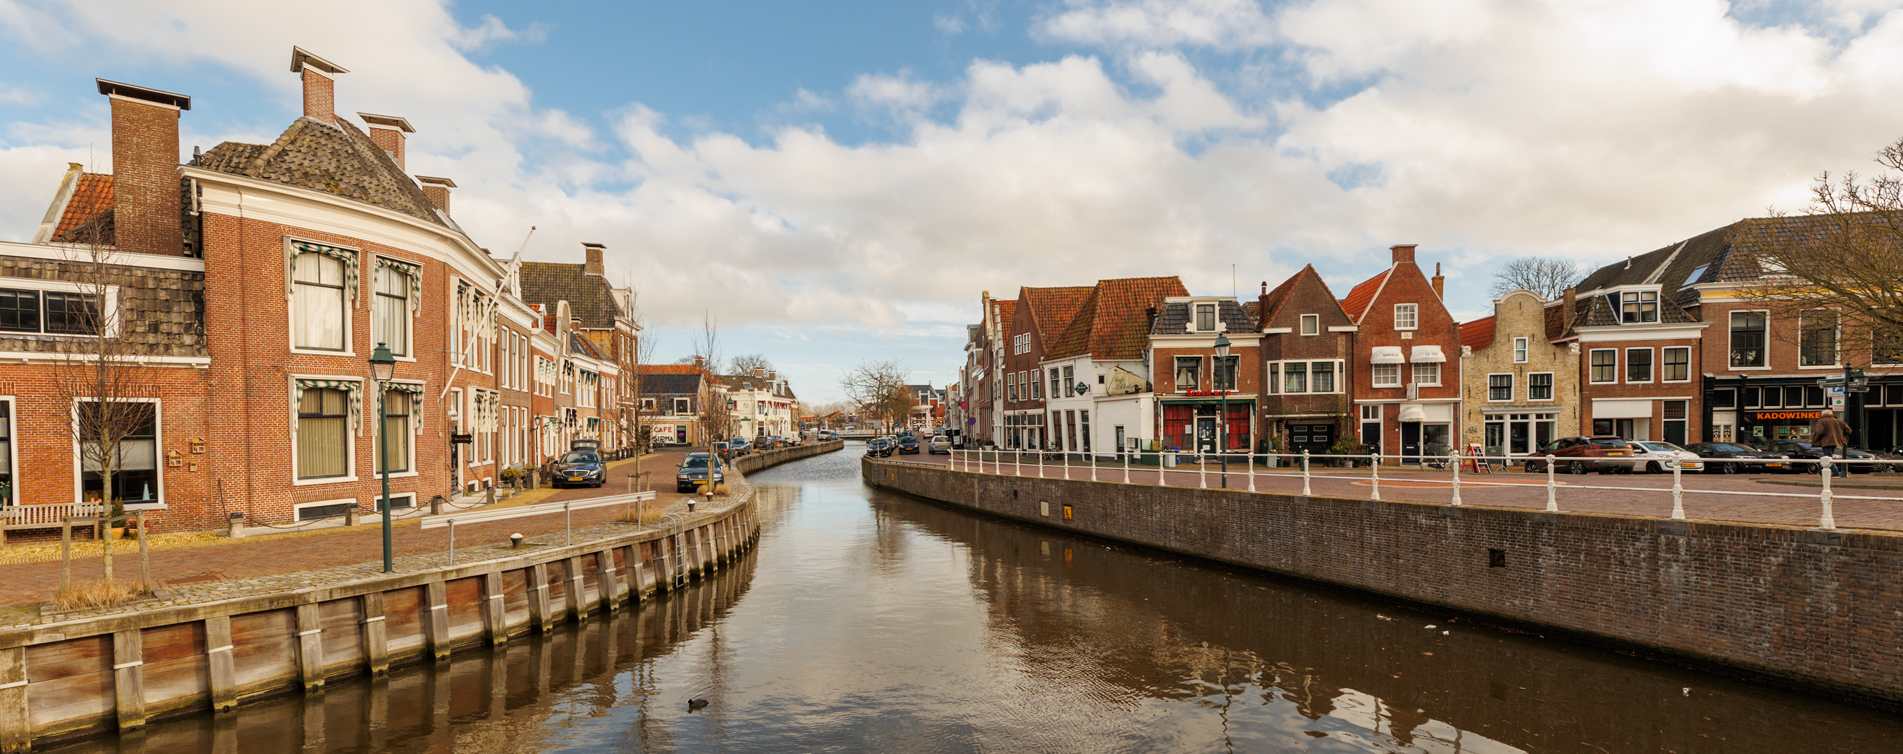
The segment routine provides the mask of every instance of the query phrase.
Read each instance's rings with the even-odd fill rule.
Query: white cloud
[[[941,96],[935,87],[928,83],[915,80],[908,71],[902,71],[896,75],[868,74],[857,75],[845,92],[852,100],[866,106],[906,113],[914,113],[930,107]]]
[[[961,34],[967,29],[963,18],[954,14],[938,14],[933,17],[934,28],[947,35],[956,35]]]
[[[1034,32],[1047,39],[1076,43],[1107,46],[1131,45],[1141,47],[1189,45],[1223,48],[1249,47],[1268,43],[1272,38],[1269,20],[1259,4],[1253,0],[1068,0],[1062,9],[1038,18]]]
[[[40,97],[38,92],[27,87],[0,83],[0,105],[29,105],[37,103]]]
[[[539,23],[533,23],[520,29],[511,28],[494,15],[485,15],[474,27],[456,27],[451,39],[457,47],[464,50],[475,51],[497,43],[510,42],[539,43],[546,40],[547,27]]]

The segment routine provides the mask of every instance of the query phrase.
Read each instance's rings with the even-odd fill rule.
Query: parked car
[[[1634,452],[1633,472],[1660,473],[1670,471],[1672,462],[1677,461],[1682,471],[1701,471],[1704,467],[1697,454],[1675,444],[1663,441],[1642,440],[1631,442]]]
[[[933,455],[950,455],[953,444],[951,439],[944,435],[935,435],[928,441],[928,452]]]
[[[920,445],[916,437],[908,434],[900,437],[897,442],[897,452],[902,455],[915,455],[920,453]]]
[[[1874,463],[1878,455],[1863,450],[1852,448],[1843,451],[1841,458],[1819,446],[1803,441],[1786,439],[1774,442],[1768,451],[1797,459],[1820,459],[1828,455],[1832,456],[1836,463],[1847,463],[1849,473],[1873,473],[1882,466]],[[1818,466],[1814,464],[1792,464],[1790,471],[1816,471]]]
[[[1524,469],[1530,472],[1545,471],[1545,455],[1554,456],[1554,470],[1582,474],[1588,471],[1631,473],[1634,449],[1623,439],[1613,436],[1576,436],[1557,439],[1541,450],[1538,457],[1529,457],[1524,463]]]
[[[686,444],[679,441],[671,434],[658,434],[650,437],[650,448],[661,448],[679,446]]]
[[[1707,460],[1705,472],[1732,474],[1744,472],[1782,471],[1790,469],[1789,459],[1781,454],[1759,450],[1735,443],[1695,443],[1687,448]]]
[[[745,456],[754,450],[753,444],[747,439],[739,437],[735,437],[727,442],[729,457]]]
[[[837,432],[830,430],[819,430],[817,434],[819,441],[826,442],[835,441],[839,439]]]
[[[583,486],[600,487],[605,483],[605,465],[601,456],[597,451],[590,449],[569,451],[555,463],[551,480],[552,486],[557,487]]]
[[[875,438],[867,441],[865,455],[871,457],[890,457],[895,449],[893,443],[885,438]]]
[[[689,453],[677,470],[676,483],[678,492],[691,492],[696,490],[698,486],[706,481],[709,468],[709,455],[705,451]],[[715,484],[724,483],[724,470],[717,467],[712,470]]]

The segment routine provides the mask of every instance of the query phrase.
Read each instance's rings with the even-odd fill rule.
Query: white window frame
[[[18,401],[15,395],[0,395],[0,403],[6,404],[9,426],[9,461],[13,479],[9,491],[10,498],[0,500],[0,510],[19,504],[21,483],[23,475],[18,460],[18,449],[20,444]]]
[[[1193,305],[1191,311],[1192,321],[1191,326],[1194,331],[1201,332],[1215,332],[1221,329],[1220,311],[1216,303],[1200,302]],[[1210,316],[1210,323],[1207,328],[1200,326],[1200,319],[1206,310]]]
[[[356,443],[361,432],[350,429],[350,419],[347,401],[345,422],[350,443],[346,451],[346,474],[342,476],[311,479],[299,479],[297,475],[297,417],[296,382],[300,379],[311,379],[353,382],[358,383],[360,394],[368,395],[363,386],[364,378],[360,376],[309,374],[295,374],[290,377],[290,388],[287,394],[288,417],[287,428],[291,450],[289,471],[293,486],[310,486],[354,482],[358,480],[356,461]],[[358,421],[365,421],[364,417],[359,416]]]
[[[415,362],[417,349],[415,321],[422,302],[411,302],[408,297],[412,294],[405,280],[405,313],[403,325],[408,346],[406,354],[398,354],[394,357],[401,362]],[[368,305],[369,307],[373,349],[379,340],[385,340],[377,330],[376,301],[378,294],[376,276],[384,272],[384,266],[376,264],[373,259]],[[376,256],[409,265],[417,265],[417,275],[422,275],[420,265],[413,261],[391,256],[377,255]],[[420,279],[414,295],[422,296]]]
[[[1526,336],[1516,336],[1513,340],[1513,346],[1512,359],[1513,363],[1520,364],[1528,363],[1530,356],[1530,338]]]
[[[1268,372],[1267,393],[1285,395],[1339,395],[1346,391],[1345,378],[1345,360],[1335,359],[1289,359],[1267,362]],[[1287,391],[1282,381],[1287,371],[1287,365],[1302,365],[1304,374],[1304,391],[1293,392]],[[1315,389],[1315,366],[1319,364],[1330,364],[1332,370],[1331,379],[1334,388],[1329,391],[1319,391]]]
[[[1419,305],[1415,303],[1399,303],[1394,305],[1394,330],[1399,331],[1413,331],[1419,329]],[[1407,324],[1403,325],[1402,311],[1408,312]]]
[[[1621,378],[1625,384],[1653,384],[1657,381],[1658,373],[1658,355],[1655,348],[1648,346],[1642,347],[1627,347],[1619,357],[1621,363],[1619,369]],[[1650,360],[1645,380],[1633,380],[1629,372],[1631,364],[1630,356],[1631,352],[1646,352]]]
[[[1410,384],[1422,387],[1438,387],[1442,385],[1443,371],[1444,362],[1413,362],[1409,367]],[[1425,366],[1431,366],[1434,371],[1434,382],[1420,382],[1420,369]]]
[[[1320,334],[1320,314],[1301,314],[1299,321],[1299,333],[1303,336],[1315,336]]]
[[[1490,403],[1513,403],[1517,387],[1515,374],[1510,372],[1487,373],[1486,395],[1485,400]],[[1492,382],[1495,377],[1507,377],[1507,397],[1503,399],[1497,399],[1493,397],[1493,387]]]
[[[1656,365],[1656,369],[1659,382],[1667,384],[1683,384],[1691,382],[1694,374],[1691,363],[1691,346],[1666,346],[1660,348],[1659,359]],[[1667,379],[1665,373],[1665,353],[1671,351],[1684,351],[1686,355],[1686,378],[1681,380]]]
[[[90,333],[63,333],[46,331],[44,294],[48,292],[81,294],[88,295],[98,292],[98,287],[90,283],[5,277],[0,279],[0,288],[37,291],[41,294],[39,306],[40,328],[38,332],[16,331],[0,331],[0,337],[29,337],[78,338],[95,337]],[[108,336],[117,335],[120,329],[118,314],[119,285],[109,285],[105,287],[100,315],[105,321]]]
[[[1617,298],[1617,311],[1621,324],[1657,324],[1662,321],[1663,298],[1659,289],[1654,287],[1617,289],[1614,294]],[[1649,320],[1638,319],[1627,320],[1625,314],[1626,296],[1634,296],[1634,302],[1642,306],[1646,302],[1645,298],[1649,294],[1651,298],[1653,319]]]
[[[1588,380],[1588,384],[1599,385],[1619,384],[1621,366],[1618,348],[1595,348],[1588,351],[1586,375]],[[1613,354],[1612,373],[1613,380],[1603,381],[1595,379],[1593,373],[1594,368],[1593,355],[1600,352],[1608,352]]]
[[[1771,312],[1767,309],[1734,309],[1727,312],[1725,320],[1726,328],[1726,368],[1732,371],[1767,371],[1771,369],[1772,360],[1771,343]],[[1730,360],[1733,350],[1731,321],[1733,316],[1740,313],[1760,313],[1764,315],[1764,332],[1761,365],[1755,366],[1733,366]]]
[[[350,357],[354,356],[354,315],[356,307],[352,302],[354,293],[348,285],[348,270],[345,274],[346,283],[342,292],[343,348],[339,350],[309,348],[297,346],[297,319],[298,307],[296,303],[295,264],[286,266],[285,274],[292,277],[284,282],[292,293],[287,299],[287,341],[290,353]],[[360,249],[309,239],[287,236],[284,241],[284,254],[289,257],[292,242],[301,242],[338,249],[357,255],[360,261],[363,254]],[[360,278],[357,285],[364,283]],[[412,351],[416,350],[412,341]]]
[[[1378,388],[1401,388],[1404,384],[1404,377],[1401,364],[1372,364],[1370,370],[1371,387]],[[1390,382],[1381,381],[1380,376],[1384,368],[1392,368],[1394,379]]]
[[[1798,315],[1797,343],[1797,365],[1799,369],[1820,370],[1841,370],[1843,365],[1842,316],[1836,316],[1837,324],[1833,335],[1834,355],[1832,363],[1826,364],[1805,365],[1804,361],[1805,355],[1805,347],[1803,339],[1805,333],[1803,312]]]
[[[154,405],[154,463],[157,474],[156,499],[169,508],[169,502],[165,496],[166,456],[164,450],[163,404],[161,398],[126,397],[117,399],[116,402],[138,403],[150,403]],[[86,402],[100,402],[95,397],[76,397],[69,409],[69,433],[71,437],[73,503],[83,502],[83,458],[80,450],[81,440],[78,436],[78,404]],[[10,416],[12,423],[12,440],[16,463],[13,467],[15,497],[20,484],[20,469],[17,463],[17,448],[20,441],[19,418],[16,403]]]
[[[1555,372],[1528,372],[1528,378],[1526,392],[1528,402],[1550,403],[1557,400],[1558,387]],[[1548,377],[1548,398],[1537,398],[1534,394],[1534,382],[1532,378],[1541,375]]]

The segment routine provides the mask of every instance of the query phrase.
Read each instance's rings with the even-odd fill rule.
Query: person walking
[[[1836,417],[1833,409],[1824,409],[1819,418],[1812,423],[1810,430],[1812,442],[1834,458],[1838,456],[1841,449],[1848,447],[1850,430],[1847,424]],[[1847,477],[1848,464],[1833,461],[1833,476]]]

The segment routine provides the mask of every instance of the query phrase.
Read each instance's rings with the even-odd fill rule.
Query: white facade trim
[[[201,273],[205,271],[204,259],[179,255],[168,255],[116,250],[103,250],[99,263],[116,266],[172,270]],[[93,263],[91,248],[84,245],[53,243],[38,244],[0,241],[0,256],[6,256],[78,263]]]

